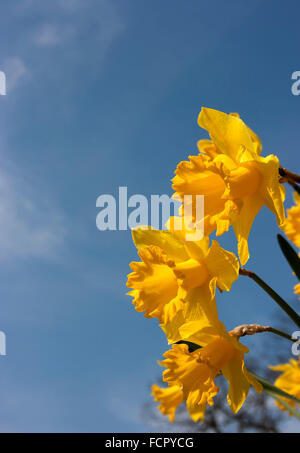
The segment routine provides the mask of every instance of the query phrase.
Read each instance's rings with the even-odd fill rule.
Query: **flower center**
[[[207,268],[203,262],[195,259],[190,259],[176,265],[174,269],[175,274],[178,279],[182,280],[182,284],[183,288],[187,290],[202,286],[209,278],[209,274]]]
[[[233,357],[235,353],[235,349],[233,345],[228,341],[224,338],[220,337],[210,343],[199,351],[200,359],[205,363],[209,363],[210,367],[214,369],[216,372],[221,370],[228,361]]]
[[[258,189],[260,185],[262,178],[260,171],[259,171],[255,162],[251,162],[249,163],[241,164],[239,167],[230,171],[229,175],[224,178],[229,187],[230,195],[231,199],[239,198],[243,198],[247,196],[253,195]]]
[[[152,273],[143,281],[142,285],[142,289],[146,295],[154,297],[157,305],[167,303],[171,300],[177,295],[178,287],[177,281],[175,276],[173,272],[169,266],[165,264],[155,264],[152,269]]]

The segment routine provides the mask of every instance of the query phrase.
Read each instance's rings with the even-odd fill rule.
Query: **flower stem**
[[[284,178],[284,177],[292,179],[294,182],[299,183],[300,183],[300,175],[297,174],[286,169],[286,168],[281,167],[280,166],[279,171],[280,176]]]
[[[297,398],[293,395],[291,395],[279,388],[273,385],[272,383],[250,371],[250,373],[257,381],[261,383],[265,392],[272,392],[272,393],[284,398],[287,398],[297,403],[298,404],[300,404],[300,399]]]
[[[279,170],[280,179],[280,183],[286,183],[290,184],[297,193],[300,194],[300,188],[298,185],[300,182],[300,175],[297,174],[286,169],[282,167],[280,167]]]
[[[274,393],[270,391],[266,391],[266,390],[264,391],[276,400],[289,411],[290,415],[291,415],[295,416],[299,421],[300,419],[300,414],[291,404]]]
[[[270,327],[268,331],[272,333],[287,339],[293,342],[296,342],[297,340],[297,339],[286,333],[280,330]]]
[[[289,317],[293,320],[298,327],[300,327],[300,317],[285,300],[280,297],[276,292],[261,279],[258,275],[251,271],[241,268],[239,272],[241,276],[242,275],[250,277],[252,279],[272,298]]]
[[[297,339],[286,333],[277,329],[273,328],[270,326],[262,326],[258,324],[246,324],[235,327],[232,331],[228,332],[233,336],[234,336],[238,338],[248,335],[253,335],[258,333],[269,332],[270,332],[294,342],[298,341]]]

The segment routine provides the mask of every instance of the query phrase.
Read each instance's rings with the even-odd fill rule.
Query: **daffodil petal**
[[[270,155],[266,157],[260,157],[257,162],[258,168],[260,172],[263,177],[263,181],[261,187],[259,191],[266,205],[275,215],[279,226],[283,226],[285,219],[285,213],[283,204],[285,191],[284,187],[279,183],[279,161],[277,157],[273,155]]]
[[[261,198],[256,196],[247,196],[243,201],[243,205],[240,210],[239,214],[232,214],[232,223],[238,243],[238,254],[242,265],[245,265],[249,258],[248,239],[252,224],[257,214],[263,206],[263,202]]]
[[[219,111],[207,108],[202,108],[198,118],[198,122],[199,126],[207,130],[209,133],[213,141],[222,152],[230,156],[235,160],[241,145],[250,150],[255,151],[251,137],[247,128],[243,121],[239,118]]]
[[[174,343],[182,339],[189,340],[198,344],[202,345],[209,341],[214,337],[225,330],[224,325],[219,321],[215,299],[212,298],[211,291],[207,285],[203,285],[202,287],[196,288],[187,292],[184,305],[183,310],[179,312],[173,317],[172,321],[162,324],[161,327],[167,336],[169,343]]]
[[[223,249],[217,241],[213,240],[211,246],[207,255],[205,259],[205,263],[208,269],[211,274],[217,277],[217,286],[222,290],[229,291],[233,282],[237,280],[239,276],[239,263],[237,258],[235,254]]]
[[[242,366],[243,372],[246,378],[250,385],[254,388],[257,393],[261,394],[263,390],[263,388],[262,384],[257,381],[248,371],[246,368],[244,361]]]
[[[233,413],[237,413],[242,406],[247,396],[249,391],[250,385],[244,374],[242,369],[243,363],[243,354],[238,352],[237,352],[231,360],[222,368],[222,372],[224,376],[227,380],[229,384],[229,390],[227,398],[228,399],[228,403]]]
[[[188,258],[188,256],[185,250],[184,245],[180,239],[170,231],[160,230],[155,230],[148,227],[139,227],[132,230],[132,235],[134,243],[138,249],[151,245],[160,247],[166,253],[170,259],[177,260],[184,260]]]
[[[158,408],[160,412],[164,415],[168,415],[170,422],[175,422],[175,413],[178,407],[183,401],[183,395],[181,390],[178,385],[174,385],[164,388],[162,388],[156,385],[152,385],[152,395],[155,401],[160,403]]]
[[[188,404],[187,402],[187,407],[189,414],[191,418],[194,422],[199,422],[197,421],[203,422],[205,417],[206,408],[206,404],[194,405],[189,402]]]

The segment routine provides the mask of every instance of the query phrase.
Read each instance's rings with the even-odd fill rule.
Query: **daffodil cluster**
[[[187,206],[183,204],[178,217],[171,217],[162,232],[146,226],[135,229],[131,232],[141,261],[130,263],[132,271],[128,277],[127,286],[131,289],[128,294],[133,297],[133,304],[138,312],[142,312],[146,318],[157,318],[172,348],[164,354],[164,359],[160,364],[164,367],[163,380],[167,385],[164,389],[154,384],[152,395],[159,404],[159,410],[173,421],[177,407],[185,402],[190,415],[194,421],[203,420],[207,404],[212,406],[219,389],[215,379],[221,375],[229,382],[227,402],[234,413],[240,409],[246,398],[251,384],[257,392],[262,392],[262,387],[246,369],[243,356],[250,351],[233,332],[228,332],[219,318],[216,302],[216,292],[230,291],[232,284],[238,279],[240,267],[239,261],[235,254],[222,248],[216,240],[211,240],[210,236],[214,231],[218,237],[226,232],[232,225],[237,239],[238,255],[242,266],[249,260],[248,236],[255,217],[264,205],[274,213],[279,226],[283,226],[285,219],[283,203],[285,191],[279,181],[279,162],[276,156],[261,157],[262,146],[259,137],[235,114],[227,114],[203,107],[198,118],[198,125],[208,131],[211,139],[198,141],[199,153],[178,164],[173,181],[174,198],[183,203],[185,196],[204,195],[204,237],[198,241],[186,240],[186,234],[192,226],[197,229],[197,220],[192,206],[190,222],[181,223]],[[191,351],[189,344],[196,346]]]

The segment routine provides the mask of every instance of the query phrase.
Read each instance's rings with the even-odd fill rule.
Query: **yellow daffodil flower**
[[[235,255],[221,248],[217,241],[213,241],[209,248],[209,240],[206,236],[200,241],[193,242],[185,240],[184,230],[178,229],[177,221],[182,218],[172,218],[168,225],[169,231],[160,231],[147,228],[139,228],[132,231],[133,239],[142,262],[132,262],[130,266],[133,272],[128,275],[127,286],[132,289],[128,294],[134,297],[133,304],[138,312],[145,312],[145,317],[150,318],[156,317],[167,328],[171,329],[170,324],[175,317],[184,310],[190,314],[191,319],[196,319],[197,314],[195,310],[201,311],[202,302],[206,305],[210,300],[214,299],[216,286],[221,290],[229,291],[233,282],[239,277],[239,264]],[[180,320],[176,320],[177,327]]]
[[[174,344],[171,349],[164,354],[165,360],[160,364],[167,368],[162,375],[165,382],[175,382],[182,390],[184,399],[190,411],[194,411],[198,408],[204,415],[204,408],[206,404],[213,405],[213,399],[218,393],[219,389],[215,384],[215,377],[222,373],[229,383],[228,402],[231,409],[236,414],[242,406],[246,398],[251,384],[257,392],[261,393],[262,387],[246,370],[244,362],[244,353],[248,352],[248,348],[240,344],[237,339],[228,334],[216,337],[208,342],[201,343],[205,346],[198,349],[193,352],[189,352],[187,344]],[[197,335],[194,332],[194,340]]]
[[[299,399],[300,399],[300,355],[298,359],[299,360],[291,359],[289,363],[275,366],[270,366],[271,370],[283,372],[276,380],[274,384],[275,386],[292,395]],[[296,407],[296,402],[290,399],[282,398],[285,400],[293,407]],[[276,403],[281,410],[285,411],[286,409],[280,402],[276,401]]]
[[[283,204],[284,198],[284,188],[279,182],[279,162],[277,157],[273,155],[265,157],[260,156],[262,145],[256,134],[247,127],[237,114],[228,114],[212,109],[202,108],[198,120],[198,125],[209,132],[211,140],[201,140],[198,144],[200,154],[196,156],[190,156],[188,162],[181,162],[178,166],[173,180],[174,198],[183,201],[184,195],[204,195],[205,223],[205,234],[209,234],[216,229],[216,235],[221,235],[228,230],[231,224],[234,229],[238,243],[238,252],[242,266],[249,260],[248,239],[249,234],[254,218],[265,204],[276,216],[279,225],[283,224],[285,217]]]

